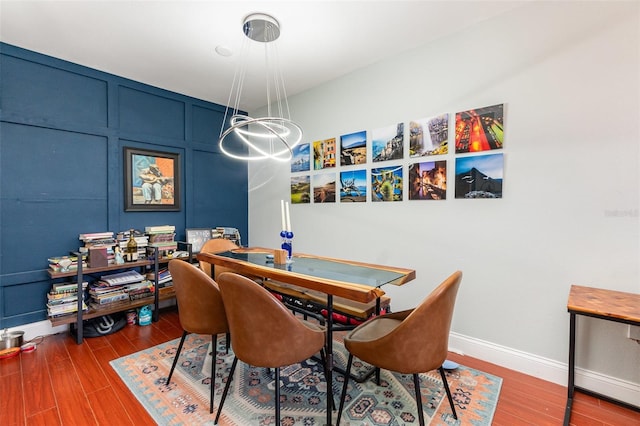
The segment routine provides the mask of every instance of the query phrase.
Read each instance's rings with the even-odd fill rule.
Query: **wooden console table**
[[[567,304],[567,308],[570,315],[570,337],[568,375],[568,396],[563,425],[568,426],[570,422],[573,399],[576,390],[626,407],[640,412],[640,407],[602,395],[590,390],[575,386],[575,365],[576,315],[582,315],[610,321],[633,325],[640,325],[640,294],[636,294],[602,289],[572,285]]]

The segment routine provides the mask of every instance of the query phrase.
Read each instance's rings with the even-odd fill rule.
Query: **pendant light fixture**
[[[240,60],[235,73],[219,139],[219,148],[225,155],[238,159],[247,161],[269,159],[280,161],[288,161],[292,158],[293,148],[302,141],[302,128],[291,120],[282,73],[279,66],[275,41],[280,37],[280,24],[274,17],[263,13],[252,13],[244,19],[242,28],[246,37],[243,42]],[[265,117],[255,118],[239,113],[239,106],[245,81],[249,43],[262,43],[265,53],[265,66],[267,114]],[[223,129],[228,122],[229,128]]]

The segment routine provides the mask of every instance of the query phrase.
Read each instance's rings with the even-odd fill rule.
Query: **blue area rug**
[[[217,340],[217,361],[215,386],[214,413],[209,415],[210,363],[210,336],[188,335],[170,385],[166,386],[166,380],[179,343],[177,339],[113,361],[111,365],[145,408],[159,425],[212,425],[233,357],[232,352],[226,353],[224,336]],[[438,371],[421,374],[422,399],[426,422],[431,425],[490,425],[496,407],[502,379],[476,370],[461,366],[446,373],[459,418],[454,420]],[[418,424],[412,376],[395,374],[382,370],[380,387],[376,385],[373,378],[360,384],[350,379],[347,401],[341,422],[345,426],[383,425],[396,426]],[[326,424],[326,384],[320,363],[310,360],[281,369],[281,424],[288,426],[313,426]],[[274,391],[273,372],[263,368],[254,368],[239,362],[219,423],[223,426],[274,425]],[[334,360],[336,366],[345,367],[347,355],[341,342],[334,343]],[[342,374],[334,373],[333,391],[338,405],[343,383]],[[354,359],[357,374],[366,373],[372,367]],[[337,416],[335,411],[333,417],[334,423]]]

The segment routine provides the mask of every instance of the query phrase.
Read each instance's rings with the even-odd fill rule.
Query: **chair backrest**
[[[180,322],[184,330],[193,333],[214,335],[228,332],[229,330],[223,303],[219,288],[216,282],[209,276],[192,264],[182,260],[174,259],[169,262],[169,268],[172,278],[178,305]]]
[[[226,271],[219,276],[218,281],[224,302],[232,338],[232,347],[235,355],[244,362],[253,366],[274,368],[289,365],[308,358],[317,352],[324,344],[325,336],[324,331],[318,328],[312,328],[298,319],[278,300],[270,292],[249,278]]]
[[[448,341],[453,313],[457,294],[462,278],[462,271],[456,271],[431,292],[394,330],[374,343],[384,354],[385,362],[389,366],[379,365],[383,368],[388,368],[406,374],[425,372],[440,367],[446,359],[448,351]]]
[[[230,240],[222,238],[215,238],[209,240],[205,242],[201,248],[200,252],[205,253],[219,253],[237,249],[238,247],[235,243]],[[211,264],[207,262],[200,261],[200,268],[209,276],[211,276]],[[215,275],[214,279],[217,279],[218,275],[223,272],[228,271],[230,269],[217,266],[215,268]]]

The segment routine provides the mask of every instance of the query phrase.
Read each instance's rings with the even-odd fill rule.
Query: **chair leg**
[[[169,375],[167,379],[166,385],[168,386],[169,384],[180,354],[186,337],[189,333],[187,331],[183,331],[183,333],[179,344],[178,349],[171,367]]]
[[[210,414],[213,413],[214,387],[215,387],[216,369],[217,347],[217,335],[212,335],[212,360],[211,371],[210,394]]]
[[[234,356],[231,368],[223,393],[216,415],[214,422],[214,424],[217,424],[222,410],[223,406],[225,400],[237,365],[238,359]]]
[[[443,383],[446,392],[452,411],[453,415],[456,420],[458,419],[454,404],[446,376],[443,366],[438,369],[439,370]]]
[[[339,407],[338,414],[336,422],[336,425],[339,426],[342,412],[343,410],[344,404],[346,397],[348,383],[350,375],[351,366],[352,366],[353,355],[349,354],[346,370],[344,377],[344,381],[343,388],[341,395],[340,405]]]
[[[417,374],[413,374],[413,377],[415,392],[417,408],[419,420],[419,424],[420,426],[424,426],[424,415],[422,405],[421,397],[420,384],[419,375]]]
[[[274,368],[275,372],[275,425],[280,425],[280,367]]]

